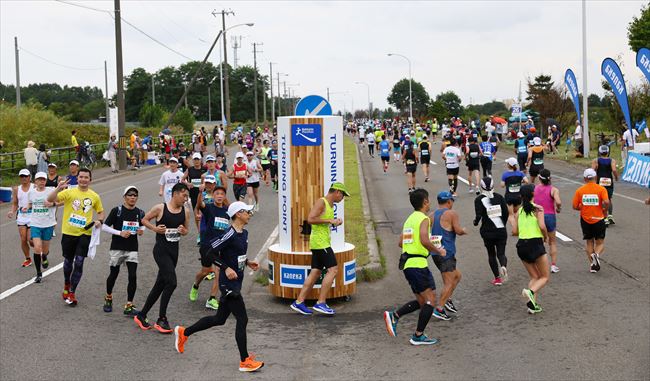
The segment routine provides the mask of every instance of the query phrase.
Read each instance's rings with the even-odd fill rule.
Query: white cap
[[[174,162],[179,163],[179,160],[175,157],[171,157],[170,159],[169,157],[169,162]]]
[[[229,205],[227,213],[228,213],[229,217],[233,218],[235,214],[242,210],[250,211],[253,209],[253,205],[247,205],[246,203],[239,201],[237,201]]]
[[[517,134],[518,139],[519,138],[523,138],[524,136],[523,132],[519,131]]]
[[[56,163],[52,162],[50,162],[49,164],[48,162],[48,167],[55,167],[55,168],[57,167]]]
[[[69,165],[73,165],[73,164],[78,166],[79,164],[80,163],[76,160],[71,160],[73,161],[70,161]]]
[[[206,175],[204,179],[204,182],[207,183],[216,183],[216,179],[215,176],[211,175]]]
[[[31,176],[31,174],[29,170],[27,169],[21,169],[19,172],[19,176]]]
[[[201,159],[202,157],[200,153],[196,152],[192,155],[192,159]]]
[[[38,172],[36,173],[34,178],[37,179],[41,178],[46,179],[47,179],[47,174],[44,172]]]
[[[206,162],[211,161],[216,161],[215,157],[212,155],[207,155],[205,159]]]
[[[246,156],[242,153],[244,152],[239,151],[241,152],[237,152],[235,156],[236,160],[238,158],[243,158]]]
[[[533,142],[534,145],[537,146],[541,146],[541,138],[539,137],[534,137]]]
[[[512,167],[517,167],[518,163],[517,159],[513,157],[511,157],[507,159],[506,158],[505,162]]]
[[[249,151],[245,154],[248,155],[252,155],[250,156],[254,155],[254,152],[253,151]]]
[[[136,186],[132,185],[128,185],[124,190],[123,192],[123,196],[126,195],[126,194],[129,190],[134,189],[137,193],[138,191],[138,190]]]
[[[583,173],[583,177],[586,178],[593,178],[597,176],[597,175],[596,171],[591,168],[587,168]]]

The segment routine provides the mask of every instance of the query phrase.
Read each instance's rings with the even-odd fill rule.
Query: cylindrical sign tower
[[[278,163],[279,243],[271,246],[268,251],[269,273],[269,287],[272,295],[285,298],[296,298],[311,269],[311,252],[309,248],[309,236],[303,228],[311,208],[318,199],[326,194],[333,183],[344,181],[344,166],[342,118],[338,116],[291,116],[278,118]],[[346,221],[344,217],[344,201],[334,205],[335,218],[340,218],[345,222],[337,227],[331,226],[331,245],[338,263],[338,272],[328,297],[339,297],[351,295],[356,291],[356,259],[353,245],[345,242],[344,227]],[[319,280],[307,299],[317,299],[320,286]]]

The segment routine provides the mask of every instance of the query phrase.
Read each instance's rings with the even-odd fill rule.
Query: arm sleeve
[[[120,235],[120,231],[119,231],[104,223],[101,228],[102,231],[109,233],[113,235]]]

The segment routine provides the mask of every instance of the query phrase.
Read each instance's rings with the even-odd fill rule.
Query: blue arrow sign
[[[295,115],[300,116],[308,116],[312,115],[314,116],[318,115],[319,116],[332,115],[332,110],[331,106],[328,101],[324,98],[320,96],[316,95],[312,95],[304,97],[300,100],[296,106],[295,111]]]

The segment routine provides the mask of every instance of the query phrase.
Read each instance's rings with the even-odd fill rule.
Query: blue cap
[[[440,202],[444,202],[450,200],[454,201],[455,199],[451,192],[447,191],[441,191],[443,192],[439,192],[437,196],[437,200]]]

